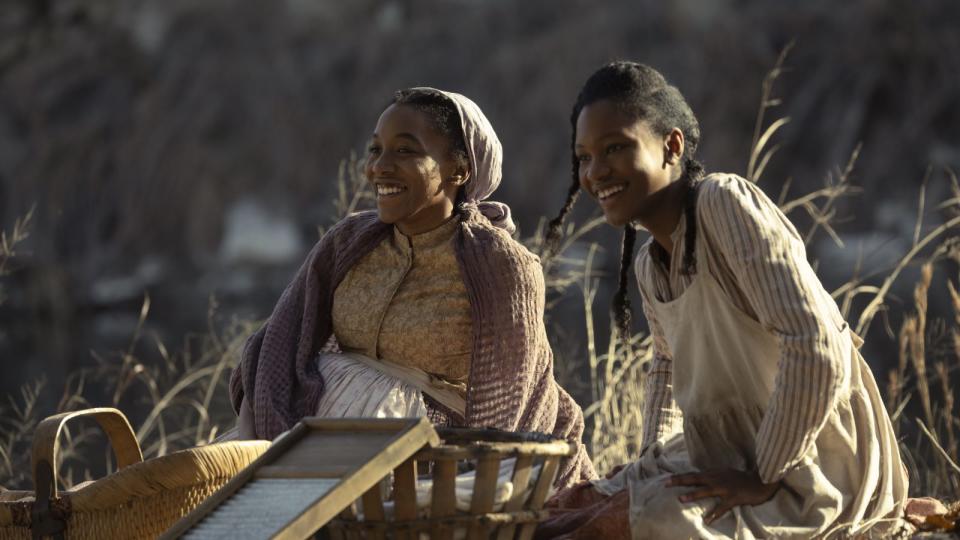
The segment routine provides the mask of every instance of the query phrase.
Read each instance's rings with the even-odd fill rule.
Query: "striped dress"
[[[596,481],[595,488],[608,495],[629,485],[631,492],[631,521],[634,538],[702,536],[713,537],[801,537],[890,532],[906,494],[906,479],[889,422],[871,373],[855,346],[862,342],[849,329],[835,303],[807,261],[803,241],[792,224],[757,186],[735,175],[715,174],[706,177],[698,189],[696,208],[697,273],[682,274],[686,221],[682,216],[672,236],[673,248],[671,256],[651,238],[639,251],[635,267],[646,314],[654,340],[654,358],[647,380],[642,458],[610,481]],[[688,468],[687,451],[695,467],[755,468],[764,482],[784,481],[789,488],[763,507],[736,513],[735,519],[717,529],[703,526],[698,509],[677,506],[656,478]],[[702,401],[752,393],[744,367],[753,365],[769,385],[763,393],[763,410],[744,426],[703,423],[717,405]],[[728,334],[713,338],[730,344],[725,353],[709,348],[689,348],[684,342],[700,340],[707,328],[724,328]],[[761,358],[734,358],[729,352],[750,341],[770,344],[741,350],[764,351]],[[705,371],[697,376],[705,391],[690,392],[690,372],[673,372],[675,363]],[[685,310],[665,328],[656,315],[675,313],[679,301],[708,303]],[[683,374],[685,403],[698,414],[684,419],[673,385]],[[691,528],[675,527],[653,532],[675,510]],[[710,380],[736,370],[743,372],[721,388],[709,388]],[[673,358],[670,343],[687,351],[699,351],[700,358]],[[724,317],[723,322],[695,318]],[[751,440],[734,441],[736,433]]]
[[[739,309],[761,323],[780,343],[780,374],[758,436],[758,466],[761,478],[766,482],[778,481],[790,466],[798,461],[812,433],[821,426],[838,389],[829,374],[843,371],[843,341],[823,339],[833,329],[844,325],[843,318],[830,294],[825,290],[807,261],[804,243],[793,225],[759,187],[737,176],[713,174],[700,184],[696,208],[699,227],[696,242],[703,242],[709,265],[722,289]],[[664,435],[681,428],[682,416],[671,396],[672,359],[650,301],[653,296],[662,303],[681,296],[696,276],[681,273],[685,241],[686,219],[681,219],[671,236],[674,246],[669,266],[665,265],[666,251],[650,238],[638,254],[635,265],[646,317],[654,339],[654,358],[648,375],[643,420],[643,447]]]

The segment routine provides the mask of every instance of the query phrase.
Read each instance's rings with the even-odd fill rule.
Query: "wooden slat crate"
[[[384,501],[380,484],[374,486],[359,498],[348,512],[331,521],[326,529],[333,540],[362,538],[385,539],[389,538],[406,539],[430,538],[439,540],[459,538],[476,539],[494,538],[501,540],[531,538],[537,523],[547,516],[542,507],[557,473],[560,460],[575,453],[575,447],[568,442],[555,440],[539,434],[509,433],[491,430],[438,429],[443,445],[422,449],[395,469],[392,496]],[[471,467],[475,473],[472,485],[457,473]],[[465,498],[462,492],[458,506],[457,482],[473,488]],[[429,490],[429,500],[416,503],[419,484],[421,500]],[[427,474],[417,477],[418,467]],[[503,489],[509,482],[510,490]]]

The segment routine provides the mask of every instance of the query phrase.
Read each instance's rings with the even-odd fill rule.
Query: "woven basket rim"
[[[74,511],[95,511],[116,506],[137,497],[148,497],[157,493],[207,482],[215,478],[231,478],[259,457],[270,445],[270,441],[230,441],[185,449],[129,466],[121,470],[75,489],[60,491],[60,497],[66,501]],[[32,492],[18,492],[29,496],[18,500],[0,502],[0,526],[12,523],[12,506],[33,502]]]

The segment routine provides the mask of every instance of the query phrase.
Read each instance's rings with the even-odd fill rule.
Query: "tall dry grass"
[[[0,485],[10,489],[27,489],[33,484],[30,475],[30,448],[33,432],[38,422],[50,414],[98,406],[113,406],[121,409],[129,416],[146,458],[161,456],[173,451],[209,443],[226,428],[232,426],[235,418],[227,399],[229,373],[236,362],[246,337],[255,330],[255,323],[235,318],[223,319],[217,315],[215,302],[211,300],[206,331],[185,337],[178,350],[171,350],[155,336],[143,331],[150,309],[150,298],[145,296],[140,313],[139,323],[127,349],[104,354],[93,351],[96,366],[79,370],[69,375],[53,408],[44,409],[40,394],[50,390],[43,379],[24,384],[18,396],[7,396],[6,403],[0,403]],[[66,426],[59,456],[60,483],[67,487],[112,471],[113,466],[106,440],[93,422]]]
[[[0,484],[12,488],[29,488],[28,446],[35,424],[47,414],[95,405],[116,405],[127,411],[148,457],[158,456],[180,448],[207,443],[234,421],[226,396],[227,373],[236,364],[244,339],[257,325],[251,321],[219,318],[211,301],[208,329],[187,338],[176,353],[144,330],[150,307],[149,297],[144,299],[139,325],[126,350],[95,356],[98,366],[71,374],[54,409],[42,410],[40,393],[50,391],[42,380],[25,384],[19,395],[9,396],[0,413]],[[938,261],[949,259],[960,263],[960,243],[953,235],[960,220],[960,193],[955,176],[948,175],[954,196],[932,208],[946,218],[934,226],[923,226],[928,204],[921,188],[916,229],[911,247],[893,267],[863,275],[858,272],[832,293],[848,320],[856,321],[856,332],[866,338],[876,314],[890,320],[905,307],[890,299],[890,291],[907,269],[921,265],[921,278],[916,287],[913,305],[903,317],[899,337],[901,359],[888,378],[886,397],[890,414],[904,442],[902,450],[911,466],[914,493],[960,499],[957,436],[960,425],[952,390],[960,369],[960,294],[950,277],[936,271]],[[585,343],[577,343],[570,330],[549,326],[557,353],[557,378],[583,404],[588,426],[586,441],[600,474],[635,458],[640,450],[645,377],[643,367],[652,359],[650,336],[637,332],[624,342],[615,339],[614,331],[597,312],[597,297],[602,273],[596,266],[601,247],[585,238],[604,222],[597,216],[580,225],[568,224],[560,248],[545,266],[548,322],[560,298],[581,297]],[[839,202],[859,193],[850,180],[859,152],[857,148],[842,168],[826,173],[823,187],[791,198],[789,178],[776,199],[784,213],[810,223],[803,233],[807,243],[822,234],[843,245],[836,228]],[[786,49],[764,80],[746,177],[757,183],[779,147],[772,141],[789,118],[767,119],[781,102],[774,94],[775,83],[784,69]],[[67,486],[110,469],[109,458],[101,455],[103,446],[89,426],[78,426],[66,436],[61,481]],[[374,198],[358,169],[358,158],[352,155],[339,170],[339,190],[332,209],[333,220],[373,205]],[[927,295],[938,279],[947,282],[956,314],[954,321],[927,320]],[[536,253],[544,252],[544,223],[522,242]],[[922,418],[906,416],[918,400]],[[607,298],[600,298],[600,309],[606,309]]]

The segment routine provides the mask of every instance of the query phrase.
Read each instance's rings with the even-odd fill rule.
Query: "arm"
[[[653,341],[653,358],[650,369],[646,376],[642,420],[643,434],[641,446],[641,454],[651,444],[661,437],[680,429],[679,425],[682,421],[682,415],[677,407],[672,395],[672,358],[662,330],[652,310],[644,288],[641,284],[640,290],[643,301],[643,312],[647,319]],[[640,271],[638,266],[638,281]]]
[[[721,254],[721,259],[761,325],[779,340],[780,355],[775,385],[757,436],[758,477],[765,483],[775,483],[800,461],[814,442],[834,405],[845,373],[845,344],[839,329],[843,319],[807,261],[804,245],[794,227],[772,202],[753,184],[732,176],[704,184],[698,203],[698,211],[705,237]]]

